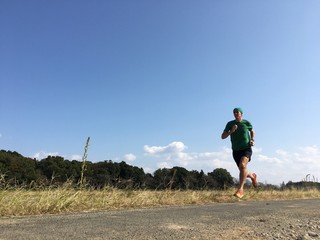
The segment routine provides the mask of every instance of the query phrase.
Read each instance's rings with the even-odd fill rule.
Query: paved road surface
[[[320,218],[320,198],[311,200],[275,201],[262,201],[256,202],[242,201],[235,203],[216,204],[200,206],[168,207],[148,209],[109,211],[93,213],[87,213],[22,217],[0,218],[0,239],[72,239],[197,239],[231,239],[236,237],[240,239],[276,239],[273,234],[278,234],[281,239],[320,239]],[[299,238],[304,235],[311,238]],[[268,234],[269,230],[275,233]]]

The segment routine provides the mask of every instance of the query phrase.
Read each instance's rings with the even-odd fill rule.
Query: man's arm
[[[250,134],[251,139],[254,139],[255,135],[255,133],[253,129],[251,129]]]
[[[255,133],[253,129],[251,129],[250,132],[250,137],[251,137],[250,141],[250,145],[253,146],[254,145],[254,141]]]
[[[224,139],[231,135],[233,133],[237,130],[238,126],[235,124],[230,131],[226,132],[224,131],[221,136],[222,139]]]

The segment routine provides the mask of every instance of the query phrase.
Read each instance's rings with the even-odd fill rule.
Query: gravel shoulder
[[[85,213],[23,217],[0,218],[0,239],[115,239],[136,239],[140,240],[149,239],[262,239],[320,239],[320,199],[303,200],[259,201],[241,201],[234,203],[223,203],[199,206],[164,207],[158,208],[126,210]]]

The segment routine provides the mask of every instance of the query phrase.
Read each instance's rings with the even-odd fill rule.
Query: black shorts
[[[240,163],[240,162],[242,158],[242,157],[246,157],[250,160],[249,161],[251,160],[252,152],[252,148],[250,147],[242,150],[237,151],[233,151],[233,157],[238,167]]]

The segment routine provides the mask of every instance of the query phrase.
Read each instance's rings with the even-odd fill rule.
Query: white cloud
[[[316,146],[305,146],[307,147],[302,147],[298,149],[300,151],[296,152],[290,153],[280,149],[276,151],[276,155],[277,153],[279,160],[280,158],[283,162],[287,162],[293,164],[307,164],[312,167],[312,164],[316,164],[315,165],[319,164],[320,158],[320,148]]]
[[[305,147],[298,148],[296,152],[289,152],[282,149],[276,150],[274,156],[268,156],[260,154],[256,157],[258,163],[256,165],[257,171],[260,171],[260,176],[268,182],[275,184],[280,184],[282,181],[286,183],[289,181],[301,181],[305,176],[309,174],[315,178],[319,178],[320,168],[320,148],[316,146],[307,146]]]
[[[154,171],[154,169],[153,168],[145,167],[143,169],[145,173],[150,173],[151,175]],[[158,166],[158,168],[159,168],[159,167]]]
[[[186,147],[183,142],[175,141],[166,146],[151,146],[151,147],[147,145],[144,146],[144,150],[147,154],[154,155],[166,153],[168,154],[181,152],[185,150],[186,148]]]
[[[257,160],[258,161],[263,162],[267,162],[273,164],[281,164],[285,162],[284,158],[283,160],[278,159],[280,158],[274,157],[270,157],[260,154],[258,154],[256,158]]]
[[[261,153],[262,152],[262,148],[252,147],[252,151],[253,149],[254,154]]]
[[[298,162],[303,163],[310,165],[319,165],[320,159],[320,148],[319,148],[316,146],[309,146],[301,148],[300,149],[301,153],[296,154],[295,157],[296,157]]]
[[[173,166],[167,162],[159,162],[157,165],[157,167],[162,169],[163,168],[172,168]]]
[[[82,156],[78,154],[75,154],[69,156],[71,157],[66,156],[62,156],[57,152],[50,152],[40,151],[32,155],[32,158],[34,158],[38,160],[41,160],[47,158],[49,156],[59,156],[65,158],[63,159],[73,160],[82,161]]]
[[[40,160],[48,157],[49,156],[57,156],[60,154],[57,152],[50,152],[52,153],[48,152],[41,151],[36,153],[31,157],[33,158],[37,158],[35,159]]]
[[[276,151],[276,152],[278,155],[284,157],[282,158],[287,158],[288,154],[286,151],[279,149],[277,150]]]
[[[135,160],[136,160],[136,156],[135,155],[130,153],[131,154],[128,154],[124,155],[124,157],[125,161],[131,162]]]
[[[313,177],[320,179],[320,148],[317,146],[307,146],[305,147],[298,148],[296,152],[290,152],[280,149],[272,153],[264,153],[263,149],[254,147],[252,159],[248,166],[249,171],[258,173],[258,181],[265,183],[278,184],[290,181],[301,181],[308,173]],[[217,168],[224,168],[228,170],[233,177],[238,177],[239,172],[237,167],[233,160],[231,148],[225,147],[219,151],[195,152],[186,152],[187,149],[184,143],[176,141],[164,146],[151,146],[145,145],[144,149],[149,161],[154,163],[153,168],[171,168],[175,166],[180,166],[190,170],[202,170],[205,172],[210,172]],[[149,164],[148,168],[151,173],[151,168]]]
[[[222,151],[216,152],[205,152],[201,153],[193,152],[186,152],[187,148],[184,143],[179,141],[175,141],[165,146],[151,146],[145,145],[144,148],[146,154],[150,157],[156,157],[157,159],[161,159],[161,161],[156,163],[157,168],[171,168],[174,166],[180,166],[190,170],[202,170],[210,172],[217,168],[233,168],[233,170],[237,170],[236,166],[233,160],[231,155],[232,151],[230,148],[223,148]]]
[[[82,160],[82,156],[81,155],[73,154],[75,155],[71,155],[71,160],[83,161]]]
[[[315,156],[319,156],[320,154],[320,150],[317,146],[313,145],[314,146],[309,146],[300,148],[301,150],[302,151],[307,154],[310,155]]]
[[[144,150],[147,154],[151,154],[152,155],[163,151],[164,149],[164,147],[154,146],[150,147],[147,145],[144,146]]]

